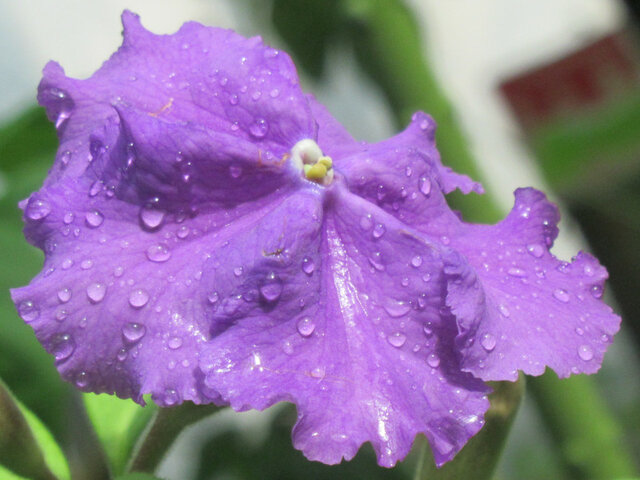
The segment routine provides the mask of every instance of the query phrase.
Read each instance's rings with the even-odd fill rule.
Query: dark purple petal
[[[253,305],[233,315],[225,332],[213,339],[201,361],[206,387],[236,409],[265,408],[282,399],[297,404],[300,417],[294,431],[294,443],[308,458],[332,464],[353,457],[362,443],[370,440],[382,466],[391,466],[407,454],[417,433],[424,432],[430,440],[438,465],[450,459],[482,425],[482,415],[488,406],[486,386],[461,370],[453,343],[458,330],[441,297],[446,281],[442,273],[442,252],[376,207],[335,187],[331,192],[323,222],[309,236],[306,229],[299,233],[304,240],[284,247],[289,252],[280,264],[258,269],[254,266],[234,280],[233,263],[217,272],[227,279],[226,301],[232,303],[265,280],[271,270],[283,282],[280,297],[266,305]],[[249,231],[228,248],[238,264],[247,258],[247,249],[238,252],[237,247],[257,244],[255,232]],[[302,212],[308,208],[298,199]],[[282,239],[294,239],[285,232]]]
[[[595,373],[600,367],[605,351],[619,327],[620,319],[601,299],[607,272],[592,256],[581,252],[569,263],[558,260],[548,251],[557,234],[556,224],[559,219],[556,207],[548,202],[542,193],[530,188],[516,190],[514,208],[504,220],[495,226],[465,225],[451,238],[451,246],[457,249],[468,259],[469,265],[456,272],[464,278],[463,283],[454,283],[446,298],[461,326],[461,334],[458,340],[463,357],[463,368],[484,380],[516,380],[518,369],[533,375],[541,375],[547,365],[563,378],[577,373]]]

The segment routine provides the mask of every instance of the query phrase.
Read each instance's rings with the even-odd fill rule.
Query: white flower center
[[[306,179],[325,186],[329,185],[333,181],[334,172],[332,165],[332,159],[324,155],[317,143],[313,140],[309,139],[303,139],[295,144],[291,151],[291,160],[293,165],[300,170]]]

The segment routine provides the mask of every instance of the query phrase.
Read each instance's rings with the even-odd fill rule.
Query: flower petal
[[[315,126],[307,100],[301,90],[294,65],[286,54],[264,45],[259,38],[246,39],[229,30],[209,28],[194,22],[187,23],[174,35],[155,35],[145,30],[136,15],[126,11],[123,15],[124,39],[122,47],[88,80],[69,79],[58,64],[48,63],[39,90],[38,99],[57,126],[61,142],[58,158],[47,183],[53,182],[64,175],[80,175],[92,160],[90,136],[96,131],[101,132],[108,120],[117,117],[113,104],[126,105],[171,122],[190,122],[252,142],[265,153],[281,158],[301,138],[315,138]],[[102,145],[107,149],[113,145]]]
[[[264,408],[280,400],[292,401],[298,406],[299,418],[294,431],[294,443],[310,459],[333,463],[352,458],[363,442],[371,441],[382,466],[391,466],[407,454],[416,434],[424,432],[430,440],[438,465],[448,461],[482,425],[482,416],[488,405],[486,398],[487,388],[471,376],[460,371],[454,344],[457,328],[442,299],[443,281],[441,252],[381,210],[337,187],[329,195],[330,208],[324,213],[325,234],[318,229],[310,238],[306,229],[301,233],[305,241],[290,249],[290,260],[276,275],[287,279],[280,299],[268,313],[252,310],[244,311],[232,320],[233,325],[212,340],[201,360],[205,387],[236,409]],[[239,245],[256,243],[254,232],[236,239]],[[306,257],[315,263],[312,274],[305,273],[303,263]],[[234,250],[233,257],[245,258]],[[382,235],[377,225],[385,225]],[[240,286],[229,286],[232,292]]]
[[[599,369],[606,349],[619,327],[620,319],[601,299],[607,272],[592,256],[581,252],[570,263],[559,261],[549,251],[557,232],[556,224],[559,218],[557,210],[541,192],[530,188],[516,190],[514,208],[504,220],[495,226],[479,225],[464,225],[457,234],[451,234],[451,247],[457,249],[468,259],[470,266],[450,270],[465,280],[450,287],[447,300],[460,324],[461,334],[458,340],[463,356],[463,368],[484,380],[516,380],[518,369],[533,375],[540,375],[548,365],[562,378],[577,373],[594,373]]]

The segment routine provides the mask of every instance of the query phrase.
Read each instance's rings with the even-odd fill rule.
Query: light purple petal
[[[213,339],[201,361],[207,388],[237,409],[264,408],[282,399],[297,404],[300,417],[294,431],[294,444],[311,459],[333,464],[353,457],[362,443],[370,440],[382,466],[391,466],[407,454],[417,433],[424,432],[430,440],[438,465],[448,461],[480,427],[487,405],[486,389],[481,383],[460,371],[454,344],[457,328],[440,295],[446,281],[442,273],[442,252],[379,209],[337,188],[330,193],[331,207],[324,212],[324,232],[319,228],[307,239],[308,229],[299,233],[306,241],[289,245],[294,236],[282,235],[288,257],[274,272],[283,282],[282,294],[271,310],[248,309],[234,316],[227,331]],[[248,285],[256,285],[252,267],[245,278],[234,281],[233,275],[220,269],[219,273],[229,281],[228,299],[244,294]],[[229,254],[241,262],[248,254],[235,249],[244,244],[256,245],[255,231],[237,238]],[[305,261],[314,263],[314,271],[305,271]],[[271,269],[260,268],[258,279]],[[299,200],[301,212],[308,209]]]
[[[607,272],[592,256],[581,252],[569,263],[558,260],[548,251],[557,234],[558,211],[542,193],[530,188],[516,190],[514,208],[504,220],[495,226],[465,225],[451,239],[451,247],[458,249],[468,260],[470,265],[455,273],[464,277],[464,282],[452,285],[446,300],[458,318],[461,327],[460,344],[464,369],[485,380],[516,380],[518,369],[533,375],[541,375],[547,365],[563,378],[576,373],[594,373],[599,369],[606,349],[619,328],[620,319],[601,299]]]

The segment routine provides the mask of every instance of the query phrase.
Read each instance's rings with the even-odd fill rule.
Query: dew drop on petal
[[[325,369],[322,367],[315,367],[310,373],[310,374],[313,378],[320,379],[324,378],[325,374]]]
[[[421,177],[419,181],[419,189],[422,194],[426,196],[427,196],[431,193],[432,187],[431,180],[427,177]]]
[[[363,230],[367,230],[371,228],[373,225],[373,221],[371,217],[371,215],[366,215],[360,219],[360,225]]]
[[[128,353],[126,349],[125,348],[121,348],[117,353],[116,358],[117,356],[117,360],[121,362],[125,361],[128,355]]]
[[[51,210],[51,206],[45,200],[37,199],[32,199],[28,203],[25,213],[27,218],[34,220],[40,220],[46,217],[50,214]]]
[[[67,258],[62,263],[62,269],[64,270],[68,270],[72,266],[74,262],[71,259]]]
[[[96,180],[91,186],[89,190],[89,195],[90,197],[94,197],[103,190],[104,185],[102,181],[100,180]]]
[[[592,349],[590,346],[586,345],[581,345],[578,349],[578,354],[581,359],[585,361],[589,361],[593,358],[594,354]]]
[[[208,293],[207,299],[210,304],[213,305],[218,302],[219,298],[219,295],[217,291],[214,291],[209,294]]]
[[[513,268],[509,268],[507,272],[510,276],[522,278],[527,276],[526,272],[522,269],[517,267],[511,267]]]
[[[315,329],[315,325],[313,321],[310,317],[303,317],[298,321],[297,325],[297,329],[300,335],[304,337],[309,337],[313,333]]]
[[[390,299],[384,306],[385,311],[392,317],[397,318],[405,315],[409,312],[411,308],[409,302],[397,301]]]
[[[106,294],[106,285],[99,283],[91,283],[87,288],[86,293],[87,291],[87,296],[92,303],[98,303],[102,301]]]
[[[76,375],[74,383],[75,383],[76,387],[81,389],[86,387],[87,386],[89,381],[87,373],[83,371],[81,371]]]
[[[376,224],[372,232],[372,235],[374,239],[378,239],[383,236],[386,231],[385,225],[381,224]]]
[[[18,312],[21,318],[27,323],[35,321],[39,316],[40,312],[36,305],[32,301],[28,300],[20,303],[18,307]]]
[[[122,330],[122,334],[125,342],[132,344],[137,342],[144,337],[146,332],[146,328],[144,325],[132,322],[129,322],[123,326]]]
[[[269,127],[268,122],[264,119],[260,118],[250,125],[249,131],[251,135],[257,138],[263,138],[267,134]]]
[[[178,238],[183,239],[187,237],[189,233],[189,228],[186,226],[184,225],[180,227],[177,232],[176,235]]]
[[[593,285],[590,290],[593,297],[599,299],[603,296],[603,288],[599,285]]]
[[[56,361],[60,362],[65,360],[69,358],[74,352],[76,347],[75,342],[73,338],[70,334],[61,334],[55,335],[51,341],[51,353],[55,356]]]
[[[149,247],[146,251],[146,255],[149,260],[154,262],[161,263],[166,261],[171,257],[171,253],[165,245],[160,244],[156,244]]]
[[[440,364],[440,359],[435,353],[431,353],[427,358],[427,363],[429,366],[433,368],[437,368]]]
[[[545,251],[544,247],[538,244],[531,244],[526,247],[529,254],[536,258],[541,258]]]
[[[415,255],[411,260],[411,265],[416,268],[420,267],[422,265],[423,261],[422,257],[419,255]]]
[[[387,337],[388,343],[394,347],[399,348],[403,346],[405,344],[406,340],[406,335],[400,332],[396,332]]]
[[[496,345],[496,339],[492,334],[488,333],[487,333],[485,334],[484,334],[480,342],[482,347],[488,352],[489,352],[493,351]]]
[[[554,298],[555,298],[559,301],[566,303],[568,302],[570,298],[569,295],[566,290],[560,289],[556,289],[553,293]]]
[[[86,213],[85,218],[85,223],[91,228],[97,228],[103,223],[104,219],[103,215],[97,210],[93,210]]]
[[[154,230],[161,226],[165,215],[164,211],[151,207],[145,206],[140,209],[139,217],[142,224],[146,229],[150,230]]]
[[[315,269],[315,265],[312,258],[306,257],[305,257],[302,262],[302,269],[304,273],[308,275],[312,275]]]
[[[168,340],[167,344],[170,349],[174,350],[178,349],[182,346],[183,342],[181,338],[179,337],[173,337]]]
[[[69,301],[71,299],[72,293],[71,289],[67,288],[62,288],[64,289],[59,290],[57,294],[58,298],[61,303],[65,303]]]
[[[498,307],[498,308],[500,312],[504,317],[508,317],[510,316],[510,312],[507,307],[503,304],[499,304]]]
[[[260,294],[264,300],[270,303],[277,301],[280,297],[283,288],[281,280],[273,273],[272,273],[267,276],[266,282],[259,287]]]
[[[129,304],[134,308],[141,308],[146,305],[149,299],[149,295],[145,290],[141,289],[136,289],[130,293],[129,298]]]
[[[64,224],[66,224],[67,225],[72,223],[75,217],[75,215],[71,212],[69,212],[64,215],[63,220]]]

